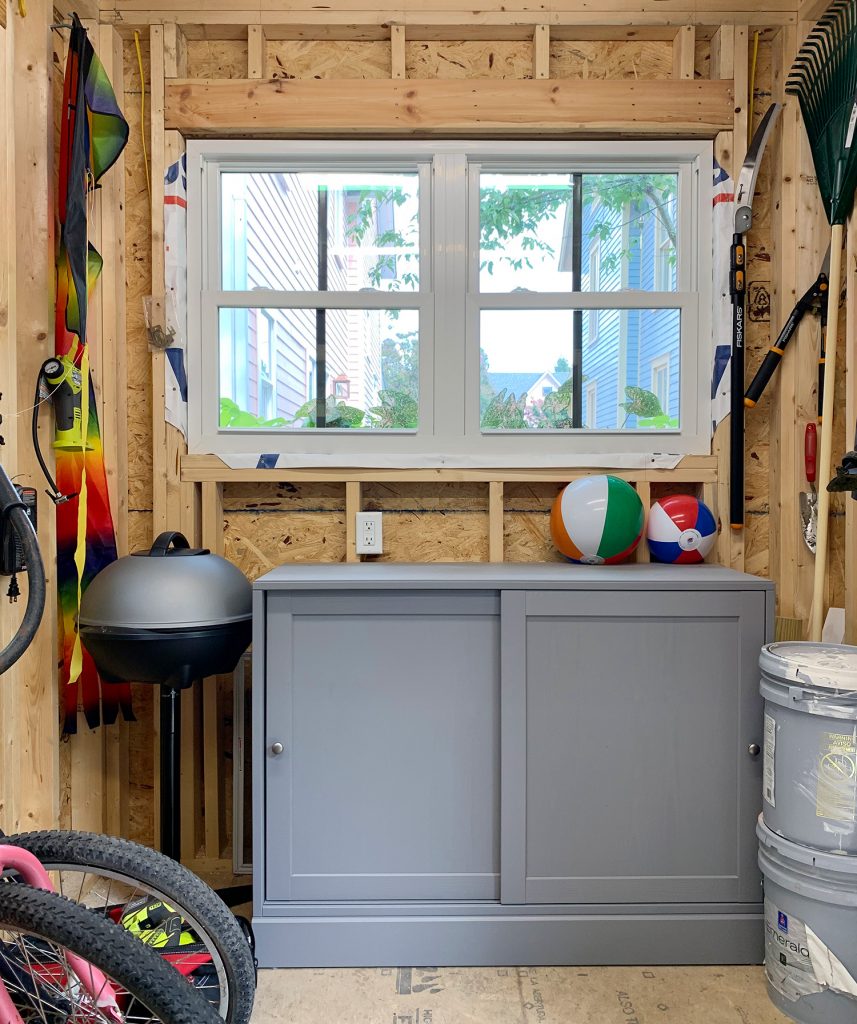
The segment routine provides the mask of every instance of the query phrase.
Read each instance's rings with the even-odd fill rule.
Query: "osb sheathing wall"
[[[150,544],[152,528],[151,358],[144,331],[141,299],[160,288],[151,278],[151,215],[141,146],[140,75],[134,42],[125,38],[125,111],[132,128],[125,162],[128,392],[129,541],[132,551]],[[275,483],[223,485],[223,551],[252,578],[288,561],[343,561],[346,556],[345,484]],[[362,507],[385,511],[385,559],[400,561],[485,561],[488,557],[488,485],[458,483],[370,483],[363,485]],[[782,195],[779,164],[768,158],[759,177],[753,233],[749,236],[747,354],[748,380],[770,343],[772,308],[776,329],[794,294],[779,295],[772,214]],[[532,78],[535,59],[531,40],[409,40],[405,47],[405,74],[413,78]],[[264,68],[268,78],[390,78],[392,49],[386,40],[268,40]],[[576,41],[563,39],[550,42],[549,75],[559,78],[671,78],[674,68],[671,40]],[[747,509],[743,563],[750,573],[776,576],[782,566],[770,564],[770,437],[776,382],[756,409],[747,415],[746,475]],[[504,501],[504,557],[512,562],[557,560],[548,535],[548,511],[559,484],[506,483]],[[153,833],[153,757],[151,693],[141,686],[135,696],[139,723],[131,729],[131,836],[151,843]],[[242,39],[187,39],[187,78],[247,78],[248,44]],[[775,88],[773,65],[780,28],[760,31],[752,109],[754,125],[767,108]],[[841,499],[834,504],[831,604],[842,604],[844,522]],[[694,49],[694,76],[710,76],[711,41],[697,37]],[[142,31],[140,48],[147,93],[150,87],[148,32]],[[223,758],[220,785],[225,807],[231,761]],[[834,453],[844,451],[845,424],[838,421]],[[219,834],[226,850],[231,822],[222,820]],[[684,488],[654,483],[651,496]],[[219,731],[228,754],[228,720]],[[837,396],[837,410],[844,409],[844,392]],[[145,134],[149,140],[148,95]]]

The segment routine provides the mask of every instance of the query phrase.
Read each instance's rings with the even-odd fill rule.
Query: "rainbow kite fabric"
[[[94,663],[80,642],[77,621],[81,595],[97,572],[117,557],[96,403],[90,372],[86,327],[88,300],[101,272],[101,257],[88,241],[88,204],[98,179],[113,165],[128,141],[128,126],[120,110],[111,85],[78,17],[74,13],[64,83],[58,196],[60,243],[57,259],[56,356],[67,356],[82,372],[81,421],[83,428],[83,450],[56,450],[56,481],[60,492],[76,496],[57,506],[57,571],[61,624],[64,733],[76,733],[79,695],[88,727],[115,722],[119,709],[126,720],[133,720],[129,684],[101,684]]]

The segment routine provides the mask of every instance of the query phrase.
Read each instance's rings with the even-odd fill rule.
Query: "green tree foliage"
[[[571,366],[567,358],[562,356],[557,359],[554,369],[554,373],[571,373]]]
[[[248,428],[271,429],[287,425],[287,420],[281,417],[266,419],[241,409],[234,401],[226,397],[221,397],[219,415],[220,427],[237,429]]]
[[[526,429],[528,425],[525,415],[526,401],[525,395],[517,399],[513,392],[507,395],[507,389],[503,388],[500,392],[493,396],[482,414],[481,423],[483,429]]]
[[[337,429],[357,428],[363,425],[364,411],[340,401],[330,395],[326,400],[325,419],[325,427]],[[291,424],[298,427],[316,428],[317,406],[316,400],[312,399],[301,406],[296,412]]]
[[[384,429],[416,429],[418,425],[418,403],[416,398],[406,392],[382,389],[378,393],[379,405],[371,407],[368,412],[372,426]]]
[[[381,376],[385,390],[399,392],[416,400],[418,396],[418,333],[414,331],[396,333],[394,336],[383,338],[381,349]]]
[[[657,395],[646,389],[633,386],[626,386],[625,391],[627,401],[620,405],[627,412],[623,426],[631,416],[637,416],[638,426],[645,429],[658,428],[674,428],[678,426],[677,418],[669,417],[663,410]]]

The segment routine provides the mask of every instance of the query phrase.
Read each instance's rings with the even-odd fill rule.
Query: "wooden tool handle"
[[[831,234],[831,252],[828,325],[826,344],[820,454],[818,465],[818,477],[820,484],[818,491],[817,533],[813,588],[813,597],[808,640],[820,642],[825,614],[825,586],[827,562],[830,495],[826,487],[831,475],[833,420],[834,380],[838,341],[839,323],[839,299],[841,287],[842,257],[844,226],[840,224],[833,224]]]

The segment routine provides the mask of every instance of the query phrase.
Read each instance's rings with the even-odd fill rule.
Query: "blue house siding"
[[[589,429],[615,429],[618,424],[618,403],[622,401],[623,385],[619,379],[619,355],[621,336],[621,314],[616,310],[601,310],[594,314],[584,311],[582,339],[582,369],[584,388],[593,381],[597,383],[596,424],[585,423]],[[621,251],[622,232],[620,211],[612,211],[605,217],[594,203],[584,206],[582,231],[583,245],[583,291],[618,291],[621,287],[621,261],[618,257]],[[612,226],[608,238],[598,243],[600,266],[599,281],[591,280],[589,258],[594,224],[606,221]]]
[[[664,357],[669,357],[669,386],[663,413],[676,419],[679,415],[680,365],[679,315],[675,310],[653,309],[649,310],[605,310],[597,314],[598,333],[594,341],[590,336],[590,314],[584,312],[582,368],[585,386],[594,381],[597,386],[597,422],[585,426],[606,429],[625,426],[632,429],[638,424],[635,416],[626,417],[621,405],[626,400],[625,387],[632,386],[653,390],[652,369]],[[658,253],[657,221],[655,217],[643,215],[636,205],[625,211],[612,211],[606,216],[593,204],[584,208],[583,238],[584,242],[583,287],[585,291],[655,290]],[[593,226],[606,221],[610,228],[609,237],[600,243],[602,273],[599,283],[589,282],[589,244]],[[627,247],[627,257],[620,259],[623,245]]]

